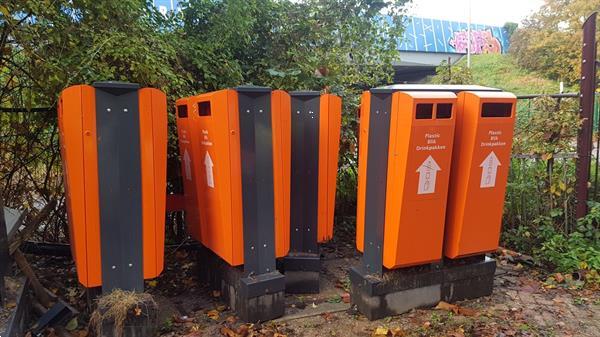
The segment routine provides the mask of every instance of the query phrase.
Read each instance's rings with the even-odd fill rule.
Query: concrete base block
[[[350,269],[351,292],[352,303],[356,305],[359,311],[370,320],[376,320],[387,316],[400,314],[415,308],[433,306],[441,300],[442,275],[438,265],[428,265],[419,267],[402,269],[391,271],[385,271],[383,277],[370,276],[360,267],[354,267]]]
[[[284,295],[285,285],[285,277],[280,272],[276,271],[258,275],[246,276],[242,268],[231,266],[220,258],[215,254],[207,250],[204,260],[210,283],[212,288],[220,291],[224,299],[235,312],[242,321],[249,322],[262,322],[274,319],[284,315],[285,305]]]
[[[444,273],[444,280],[442,288],[442,299],[447,302],[452,302],[492,295],[493,283],[496,266],[496,261],[484,255],[480,256],[451,260],[445,260],[443,269]]]
[[[309,294],[320,293],[319,282],[321,263],[319,254],[294,254],[292,253],[284,258],[282,262],[282,269],[285,274],[285,289],[286,293],[295,294]]]

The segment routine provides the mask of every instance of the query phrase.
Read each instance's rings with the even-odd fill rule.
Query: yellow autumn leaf
[[[211,310],[207,312],[207,316],[211,319],[216,320],[218,320],[220,316],[219,311],[215,310]]]

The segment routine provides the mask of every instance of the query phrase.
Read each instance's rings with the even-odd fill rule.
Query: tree
[[[503,25],[503,29],[505,29],[508,35],[509,40],[510,38],[517,29],[518,28],[518,24],[513,22],[507,22]]]
[[[392,62],[398,59],[397,43],[402,33],[401,20],[406,0],[303,0],[190,0],[180,2],[181,10],[164,16],[157,11],[150,0],[8,0],[0,6],[0,107],[54,107],[60,92],[69,85],[106,80],[128,81],[159,88],[167,93],[171,112],[176,98],[243,84],[256,84],[291,90],[321,90],[335,93],[344,97],[344,108],[340,164],[343,168],[340,177],[341,195],[350,205],[355,195],[356,161],[356,141],[358,92],[367,88],[391,82],[393,73]],[[0,118],[0,152],[4,156],[0,168],[0,182],[8,188],[3,192],[14,200],[30,199],[33,206],[41,194],[44,200],[62,198],[62,185],[55,114],[27,114],[26,117],[2,114]],[[178,162],[175,126],[171,123],[168,169],[170,190],[177,189]]]
[[[569,85],[578,85],[580,70],[582,39],[582,25],[585,19],[591,12],[600,8],[600,0],[546,0],[544,5],[534,14],[523,22],[523,27],[516,30],[511,39],[511,52],[515,54],[518,63],[527,68],[538,72],[551,79],[562,81]]]

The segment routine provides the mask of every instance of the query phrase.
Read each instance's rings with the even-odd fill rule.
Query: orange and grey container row
[[[341,118],[341,100],[337,96],[315,92],[288,92],[263,87],[245,86],[187,97],[176,101],[177,123],[184,184],[186,225],[190,234],[231,266],[244,265],[244,270],[256,274],[268,273],[275,270],[275,258],[287,256],[288,252],[310,242],[312,247],[332,237],[338,153]],[[307,168],[307,163],[315,164]]]
[[[298,240],[321,242],[332,237],[338,150],[341,121],[341,100],[337,96],[315,92],[287,92],[250,86],[213,92],[176,100],[176,109],[185,193],[186,225],[191,235],[232,266],[244,265],[244,269],[259,274],[275,271],[275,258],[285,256]],[[71,244],[80,283],[87,287],[143,289],[143,279],[154,278],[162,272],[164,261],[164,226],[166,199],[167,113],[165,94],[158,90],[120,82],[98,82],[91,85],[76,85],[63,91],[59,100],[59,122],[61,149],[64,171]],[[290,230],[290,224],[298,221],[312,236]],[[307,156],[319,156],[315,166],[303,167]]]
[[[364,253],[363,263],[367,273],[381,273],[383,267],[391,269],[424,264],[440,261],[444,255],[449,258],[460,258],[494,251],[498,245],[514,125],[516,97],[512,94],[482,87],[448,87],[432,86],[429,91],[425,87],[395,86],[390,88],[373,89],[364,93],[361,99],[359,145],[359,171],[357,217],[357,248]]]

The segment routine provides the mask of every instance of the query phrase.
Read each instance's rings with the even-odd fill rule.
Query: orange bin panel
[[[342,101],[340,97],[330,94],[323,94],[320,99],[320,118],[319,151],[319,194],[318,203],[319,207],[318,236],[318,242],[325,242],[329,240],[333,237],[333,230],[337,181],[339,150],[340,137],[341,131],[341,117]]]
[[[245,264],[245,248],[250,254],[259,249],[273,249],[276,257],[285,256],[289,249],[289,160],[290,142],[283,137],[283,126],[289,123],[289,113],[290,99],[288,94],[282,91],[256,87],[241,87],[202,94],[177,100],[177,122],[186,204],[186,227],[191,236],[233,266]],[[245,228],[255,223],[273,223],[274,243],[265,241],[247,248],[245,240],[254,242],[260,234],[269,237],[268,233],[245,233]],[[246,125],[249,116],[259,119],[262,114],[270,114],[270,125],[254,128]],[[261,101],[260,108],[241,108],[266,95],[268,102]],[[264,151],[254,151],[260,147]],[[264,150],[267,145],[270,150]]]
[[[504,92],[462,92],[458,94],[457,111],[457,123],[450,185],[445,230],[444,255],[450,258],[462,257],[496,251],[499,241],[506,186],[509,168],[515,115],[516,98],[513,94]]]
[[[370,264],[379,262],[389,269],[429,263],[440,260],[442,256],[445,212],[454,136],[456,95],[450,92],[405,92],[381,93],[376,91],[363,93],[361,100],[359,157],[359,176],[357,220],[357,248],[365,253],[363,258],[368,269]],[[385,138],[389,131],[389,139]],[[379,230],[381,237],[377,238]]]
[[[137,85],[114,82],[100,82],[93,85],[78,85],[67,88],[60,95],[58,107],[58,120],[60,136],[60,146],[64,175],[69,226],[72,252],[77,268],[79,281],[86,287],[106,286],[107,281],[113,286],[119,286],[120,282],[111,275],[106,274],[107,270],[128,270],[131,275],[137,273],[147,279],[156,277],[162,272],[164,261],[164,227],[166,196],[166,163],[167,129],[166,98],[164,93],[156,89],[147,88],[139,89]],[[122,146],[127,149],[114,151],[107,143],[123,135],[119,125],[111,124],[110,119],[111,114],[132,114],[129,120],[134,122],[135,130],[128,130],[129,144]],[[126,102],[126,108],[113,111],[107,107],[101,114],[97,110],[99,106],[115,104],[110,97],[120,96],[124,92],[132,93],[131,100]],[[115,166],[127,168],[136,182],[128,186],[128,177],[122,172],[114,176]],[[136,206],[130,209],[113,208],[119,204]],[[121,233],[126,233],[127,240],[120,240]],[[139,246],[138,252],[129,250]],[[136,158],[126,158],[133,153]],[[137,261],[135,255],[142,260]]]

